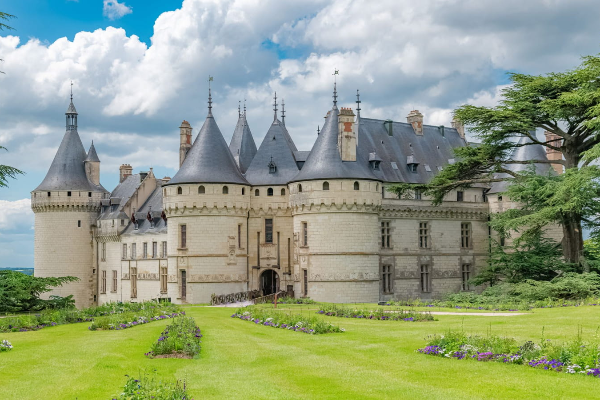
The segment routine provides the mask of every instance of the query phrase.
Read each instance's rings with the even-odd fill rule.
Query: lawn
[[[202,353],[199,359],[149,359],[144,356],[169,321],[158,321],[121,331],[88,331],[89,323],[63,325],[30,332],[2,333],[0,338],[11,341],[15,349],[0,354],[0,399],[109,399],[120,391],[128,374],[136,375],[142,370],[157,370],[162,377],[185,379],[194,399],[250,398],[314,399],[319,398],[413,399],[548,398],[598,398],[598,379],[581,375],[557,374],[524,366],[445,359],[418,354],[414,350],[423,346],[427,335],[453,329],[482,334],[489,332],[524,339],[572,339],[581,328],[585,339],[593,340],[600,323],[600,307],[571,307],[559,309],[537,309],[528,315],[497,317],[439,315],[436,322],[406,322],[350,319],[320,316],[346,329],[345,333],[309,335],[257,325],[229,317],[235,308],[185,307],[186,315],[194,317],[202,332]],[[277,307],[314,315],[318,305],[281,305]]]

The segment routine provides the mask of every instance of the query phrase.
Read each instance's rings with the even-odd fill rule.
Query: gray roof
[[[72,99],[71,97],[71,101],[67,111],[66,110],[66,114],[77,114],[77,112],[73,103]]]
[[[325,124],[314,145],[304,165],[299,173],[292,179],[295,181],[321,179],[363,179],[380,180],[380,178],[376,177],[370,169],[368,162],[368,154],[366,159],[357,157],[357,161],[353,162],[349,161],[342,161],[338,147],[338,109],[334,106],[327,118]]]
[[[522,136],[517,144],[522,146],[518,147],[514,150],[510,160],[519,161],[547,160],[547,155],[544,146],[537,144],[533,144],[532,140],[526,136]],[[493,183],[488,193],[492,194],[504,192],[508,187],[510,183],[509,181],[502,181]],[[554,170],[550,164],[542,163],[535,163],[535,170],[538,175],[547,175],[553,172]],[[509,164],[504,167],[513,172],[520,172],[524,171],[532,165],[530,164]],[[513,177],[505,173],[495,174],[495,178],[511,178]]]
[[[138,224],[138,229],[135,229],[135,224],[129,221],[129,223],[123,232],[123,234],[133,234],[158,233],[167,233],[167,223],[161,217],[163,209],[163,193],[161,184],[157,181],[157,186],[140,209],[135,212],[135,216]],[[152,218],[153,226],[148,217]]]
[[[245,113],[240,115],[230,143],[229,148],[241,172],[245,173],[257,152],[257,148],[249,127],[247,122]]]
[[[270,127],[261,144],[245,175],[249,183],[253,185],[284,185],[291,181],[298,172],[298,168],[294,154],[295,153],[290,144],[291,139],[285,128],[279,120],[275,120]],[[272,160],[276,167],[276,171],[270,174],[269,164]]]
[[[42,182],[35,190],[45,191],[58,190],[69,190],[94,191],[107,192],[101,185],[96,186],[88,180],[85,170],[84,161],[87,156],[80,138],[76,129],[68,129],[65,134],[46,176]]]
[[[233,157],[210,111],[198,135],[179,170],[175,175],[167,184],[169,185],[185,183],[221,183],[248,184],[239,170]]]
[[[410,123],[392,122],[392,136],[389,135],[383,120],[359,118],[357,160],[364,165],[370,160],[381,159],[380,170],[372,171],[378,178],[386,182],[426,183],[443,167],[452,163],[455,156],[453,152],[454,148],[466,146],[466,141],[461,138],[456,129],[445,127],[443,133],[438,126],[423,125],[423,135],[416,135]],[[411,172],[408,167],[409,163],[417,163],[417,172]]]
[[[140,174],[134,174],[127,177],[123,182],[119,183],[110,195],[110,199],[103,200],[103,210],[99,218],[100,219],[127,219],[130,217],[121,210],[138,189],[142,180]]]
[[[85,161],[96,162],[100,162],[100,161],[96,152],[95,147],[92,140],[92,143],[86,157]]]

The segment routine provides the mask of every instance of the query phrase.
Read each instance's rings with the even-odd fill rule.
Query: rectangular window
[[[462,290],[465,291],[469,291],[470,289],[469,281],[470,277],[470,264],[462,264]]]
[[[124,261],[127,257],[127,244],[123,244],[122,247],[123,247],[122,252],[122,258]]]
[[[418,189],[414,191],[414,196],[415,200],[421,200],[422,198],[422,194],[421,190],[418,190]]]
[[[390,226],[390,222],[388,221],[384,221],[382,222],[381,223],[381,247],[384,248],[391,248],[391,241]]]
[[[307,222],[303,222],[302,225],[302,242],[303,246],[308,246],[308,233]]]
[[[131,298],[137,298],[137,268],[135,267],[131,267],[130,270],[131,293]]]
[[[265,243],[273,243],[273,219],[265,219]]]
[[[157,242],[152,242],[152,258],[157,258],[158,254],[158,246]]]
[[[303,272],[304,291],[304,296],[307,296],[308,294],[308,274],[306,269],[304,269]]]
[[[117,270],[113,270],[112,273],[112,292],[116,292],[117,290]]]
[[[428,237],[429,231],[427,222],[420,222],[419,225],[419,247],[422,248],[429,248],[429,242]]]
[[[148,244],[149,243],[145,242],[143,244],[143,257],[141,257],[145,259],[148,258]]]
[[[241,234],[242,236],[242,225],[240,224],[238,224],[238,248],[241,249],[242,247]]]
[[[78,227],[81,227],[81,220],[78,220]]]
[[[500,237],[500,246],[504,247],[505,245],[505,239],[504,237]]]
[[[136,253],[136,243],[132,243],[131,246],[131,259],[136,259],[137,254]]]
[[[167,267],[161,267],[160,270],[160,288],[161,293],[166,293],[167,291]]]
[[[167,256],[167,243],[168,242],[164,241],[162,243],[162,258],[166,258]]]
[[[180,248],[185,249],[187,244],[186,231],[186,225],[180,225]]]
[[[106,244],[104,241],[101,246],[101,261],[106,261]]]
[[[393,278],[392,277],[392,266],[390,265],[383,265],[382,268],[382,289],[383,293],[391,293],[393,292],[392,287]]]
[[[462,191],[457,191],[457,200],[458,202],[462,202],[464,199],[464,192]]]
[[[125,220],[123,219],[121,219],[121,226],[124,226],[125,224]]]
[[[431,290],[429,265],[425,264],[424,264],[420,266],[421,284],[421,292],[426,293],[430,292]]]
[[[101,276],[101,285],[100,292],[102,293],[106,293],[106,286],[107,282],[106,281],[107,277],[106,270],[103,270]]]
[[[472,243],[471,242],[471,224],[469,223],[461,223],[461,248],[470,248]]]

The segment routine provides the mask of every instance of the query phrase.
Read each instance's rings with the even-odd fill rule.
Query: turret
[[[257,153],[257,148],[248,124],[246,116],[246,108],[244,104],[244,112],[238,111],[238,120],[229,147],[230,151],[233,156],[236,163],[241,172],[245,174],[249,166]]]
[[[86,158],[84,162],[86,174],[89,180],[95,185],[100,185],[100,161],[96,152],[93,142],[93,140],[91,145]]]
[[[188,121],[184,120],[179,128],[180,130],[180,149],[179,156],[180,154],[179,160],[180,158],[179,166],[181,167],[186,157],[188,152],[192,145],[192,128]]]

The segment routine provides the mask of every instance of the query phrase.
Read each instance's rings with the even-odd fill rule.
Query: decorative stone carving
[[[237,264],[236,255],[236,237],[234,236],[228,236],[228,265],[233,265]]]
[[[355,272],[353,273],[346,273],[312,274],[310,276],[310,281],[317,282],[325,282],[348,281],[378,281],[380,280],[378,272]]]
[[[232,282],[246,282],[246,274],[195,274],[189,276],[187,282],[192,283],[209,283]]]

